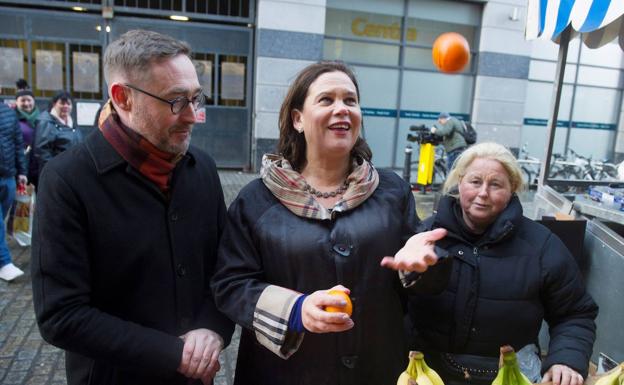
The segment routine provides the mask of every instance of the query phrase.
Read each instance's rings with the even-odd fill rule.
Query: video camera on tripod
[[[442,142],[443,137],[431,133],[430,128],[422,124],[420,125],[413,125],[409,127],[409,131],[415,132],[415,134],[408,133],[407,140],[411,142],[416,142],[422,144],[430,143],[434,145],[437,145]]]

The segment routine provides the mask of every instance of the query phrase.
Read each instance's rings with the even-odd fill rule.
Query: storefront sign
[[[205,107],[204,107],[197,109],[195,112],[195,123],[205,123],[206,121],[206,111]]]
[[[365,17],[356,17],[351,24],[351,31],[355,36],[362,37],[390,39],[399,41],[401,38],[401,28],[398,22],[393,23],[389,25],[385,24],[369,22]],[[417,33],[416,29],[412,27],[408,27],[406,33],[406,40],[414,42],[417,38]]]

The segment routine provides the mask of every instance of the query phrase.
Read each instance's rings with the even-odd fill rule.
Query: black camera
[[[419,125],[413,125],[409,127],[409,131],[415,132],[415,134],[408,133],[407,137],[407,141],[416,142],[420,144],[424,144],[429,143],[436,145],[442,141],[442,137],[436,135],[430,132],[430,128],[422,124]]]

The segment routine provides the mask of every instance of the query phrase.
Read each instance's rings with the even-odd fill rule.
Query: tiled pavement
[[[10,239],[9,243],[15,264],[26,271],[25,275],[10,283],[0,281],[0,384],[59,385],[66,383],[63,352],[43,341],[38,331],[35,320],[32,301],[32,293],[30,277],[30,248],[21,248]],[[220,173],[226,204],[230,203],[236,196],[241,187],[259,175],[232,171],[222,171]],[[221,357],[221,370],[217,376],[215,385],[231,385],[233,377],[239,332],[236,332],[232,343]],[[430,193],[425,195],[417,194],[417,210],[420,217],[424,218],[430,214],[433,206],[434,196]]]

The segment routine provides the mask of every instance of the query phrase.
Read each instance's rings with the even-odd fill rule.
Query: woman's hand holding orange
[[[330,307],[341,308],[347,305],[346,300],[342,297],[328,293],[332,290],[340,290],[348,295],[350,291],[342,285],[338,285],[328,290],[319,290],[307,296],[302,305],[302,321],[304,326],[307,331],[315,333],[342,332],[350,329],[355,325],[348,314],[341,312],[327,311],[324,307]]]
[[[429,231],[420,233],[412,236],[400,250],[396,253],[394,257],[384,257],[381,262],[381,266],[396,270],[400,270],[408,272],[423,272],[436,263],[438,258],[434,250],[435,242],[443,238],[447,235],[447,230],[440,228]]]

